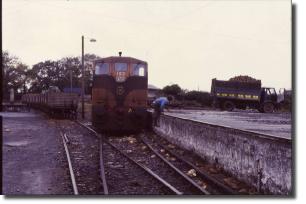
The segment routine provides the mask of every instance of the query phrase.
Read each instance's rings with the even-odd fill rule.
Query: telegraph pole
[[[82,102],[82,119],[84,119],[84,99],[85,89],[84,74],[84,36],[82,36],[82,89],[81,96],[82,100],[81,98]]]
[[[72,67],[70,70],[70,93],[72,93]]]
[[[81,96],[82,100],[81,98],[82,102],[82,119],[84,119],[84,102],[85,86],[85,77],[84,62],[84,36],[82,35],[82,60],[81,58],[82,62],[82,87]],[[92,38],[91,37],[90,42],[96,42],[96,39]]]

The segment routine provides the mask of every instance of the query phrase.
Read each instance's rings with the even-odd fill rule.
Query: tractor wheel
[[[263,112],[266,113],[272,113],[274,111],[274,107],[275,108],[273,103],[267,102],[269,103],[265,103],[263,106]]]
[[[235,104],[231,101],[225,101],[223,104],[223,110],[230,111],[231,111],[235,108]]]
[[[284,102],[280,105],[282,109],[282,110],[287,111],[291,109],[290,103],[286,102]]]

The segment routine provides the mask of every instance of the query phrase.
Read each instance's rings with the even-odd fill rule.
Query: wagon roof
[[[124,57],[116,56],[112,56],[110,57],[102,58],[94,61],[97,63],[98,62],[119,62],[134,63],[140,63],[138,62],[142,63],[147,64],[147,62],[134,58],[130,57]]]

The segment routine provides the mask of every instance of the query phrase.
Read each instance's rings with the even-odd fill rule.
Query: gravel
[[[203,171],[221,182],[231,188],[239,194],[257,194],[256,190],[255,188],[244,183],[233,177],[224,171],[220,166],[216,165],[212,165],[208,163],[203,159],[191,151],[185,150],[175,145],[163,138],[153,133],[148,135],[150,135],[150,139],[155,148],[160,149],[164,149],[164,154],[169,154],[169,158],[174,157],[170,152],[173,152],[185,160],[191,163],[199,169]],[[201,183],[207,184],[207,189],[214,194],[222,194],[222,190],[221,192],[217,189],[210,188],[209,183],[205,181],[205,178],[201,177]],[[189,166],[189,171],[193,168]],[[185,169],[188,165],[184,167]],[[167,151],[166,149],[171,150]]]
[[[171,168],[163,161],[143,143],[134,135],[129,135],[131,136],[126,136],[118,138],[116,137],[110,137],[110,142],[119,148],[126,153],[135,160],[146,166],[181,192],[186,195],[201,195],[202,192],[184,179],[176,172]]]
[[[104,142],[103,146],[104,162],[105,163],[106,179],[109,189],[110,195],[173,195],[173,193],[166,187],[160,183],[154,178],[142,169],[132,162],[125,157],[120,153]]]
[[[65,120],[61,120],[56,122],[61,130],[67,137],[69,141],[68,146],[69,151],[72,164],[78,189],[80,195],[96,195],[103,194],[103,190],[102,185],[100,178],[99,151],[99,139],[88,133],[88,131],[81,127],[73,121]]]

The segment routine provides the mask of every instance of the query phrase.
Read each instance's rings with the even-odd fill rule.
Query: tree
[[[187,100],[192,101],[192,100],[197,102],[201,104],[202,105],[208,105],[206,106],[210,105],[211,101],[210,93],[206,92],[198,91],[190,91],[185,94],[185,100]]]
[[[61,80],[63,73],[64,69],[60,69],[60,64],[57,62],[48,60],[44,62],[40,62],[34,65],[29,73],[29,74],[31,78],[31,85],[30,92],[35,93],[39,93],[43,91],[43,90],[47,90],[50,86],[58,86],[60,89],[62,85]]]
[[[79,58],[77,57],[65,57],[67,58],[62,58],[60,61],[60,63],[64,70],[63,77],[63,86],[66,87],[70,87],[70,85],[71,83],[72,82],[72,87],[81,87],[81,78],[82,74],[81,69],[81,63]],[[70,75],[71,73],[72,81],[71,80],[70,82]]]
[[[172,95],[177,97],[182,91],[182,90],[178,84],[172,84],[174,85],[169,85],[165,86],[162,90],[164,94],[165,93],[167,95]]]
[[[82,76],[81,57],[66,57],[59,60],[55,61],[48,60],[43,62],[40,62],[34,65],[30,71],[29,75],[31,76],[31,86],[30,91],[39,93],[43,91],[43,90],[47,90],[50,86],[57,86],[62,92],[65,87],[71,87],[71,82],[70,73],[72,77],[72,87],[81,87],[82,83]],[[91,90],[90,89],[92,82],[93,75],[92,66],[92,61],[101,58],[93,54],[86,54],[84,57],[84,70],[85,92],[87,94],[89,94]]]
[[[26,91],[26,83],[27,85],[29,79],[28,76],[28,66],[23,63],[15,56],[10,55],[9,52],[6,51],[2,52],[2,57],[3,77],[2,85],[4,97],[6,99],[8,99],[9,95],[9,91],[13,88],[15,93],[25,93]]]

